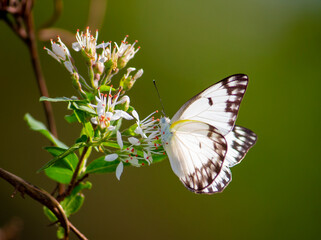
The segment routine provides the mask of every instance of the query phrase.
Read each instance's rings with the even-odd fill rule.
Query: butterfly
[[[178,111],[171,120],[166,117],[160,119],[161,140],[170,162],[171,167],[173,171],[179,178],[186,188],[195,193],[202,194],[211,194],[223,191],[232,179],[230,168],[236,165],[243,159],[250,148],[255,144],[257,137],[255,133],[246,128],[234,125],[236,120],[240,105],[248,84],[248,76],[243,74],[237,74],[228,77],[209,87],[198,94],[185,103]]]

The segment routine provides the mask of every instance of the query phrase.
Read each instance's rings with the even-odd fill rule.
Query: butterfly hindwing
[[[226,142],[227,140],[228,149],[225,160],[227,166],[232,167],[239,163],[245,156],[249,149],[256,143],[257,137],[255,133],[248,129],[240,126],[235,126],[233,130],[225,136]]]
[[[233,129],[237,116],[240,104],[242,100],[248,84],[248,77],[243,74],[237,74],[226,78],[206,89],[186,102],[173,117],[172,122],[180,120],[194,120],[206,123],[218,129],[221,134],[225,135]]]
[[[184,120],[182,121],[174,122],[171,126],[171,136],[168,140],[171,144],[164,144],[165,149],[169,158],[172,168],[174,172],[188,189],[194,192],[197,192],[210,186],[215,179],[220,173],[223,166],[224,159],[227,151],[227,144],[225,139],[215,127],[202,122]]]
[[[212,183],[212,184],[208,186],[208,187],[196,192],[196,193],[201,194],[211,194],[221,192],[225,189],[232,179],[231,169],[224,164],[219,174]]]
[[[249,149],[256,143],[257,137],[255,133],[248,129],[240,126],[235,126],[233,130],[225,136],[227,144],[227,152],[224,160],[222,169],[218,176],[214,179],[213,183],[206,188],[196,192],[197,193],[214,194],[212,193],[222,192],[232,179],[230,168],[234,166],[240,162],[245,156]]]

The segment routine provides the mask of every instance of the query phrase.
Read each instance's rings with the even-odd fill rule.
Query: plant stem
[[[89,147],[85,146],[82,153],[78,163],[74,172],[72,178],[68,187],[64,193],[60,194],[57,198],[58,201],[60,202],[66,197],[69,195],[76,185],[77,183],[77,185],[81,182],[76,182],[79,174],[80,168],[82,165],[85,158],[85,156],[88,150],[88,148]]]
[[[32,12],[30,11],[31,12],[27,14],[25,19],[26,29],[28,37],[25,41],[28,47],[30,53],[32,64],[36,77],[38,88],[41,96],[44,96],[49,97],[49,95],[45,80],[41,69],[37,47],[35,33],[34,28],[34,24]],[[47,101],[42,101],[47,121],[48,127],[51,133],[56,137],[58,137],[55,121],[52,108],[51,103]]]

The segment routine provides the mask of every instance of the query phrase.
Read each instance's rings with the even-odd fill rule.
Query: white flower
[[[127,72],[124,77],[127,78],[128,78],[128,77],[131,72],[136,70],[136,68],[131,67],[127,69]]]
[[[155,135],[157,131],[156,128],[158,127],[154,124],[158,122],[151,116],[159,111],[156,111],[147,116],[146,118],[141,121],[140,122],[139,116],[136,110],[134,110],[133,109],[132,114],[136,120],[137,124],[137,128],[135,129],[135,133],[138,134],[140,134],[143,138],[147,138],[147,135],[145,134],[153,134]]]
[[[140,47],[139,46],[136,50],[135,48],[135,44],[139,41],[136,40],[133,44],[128,44],[128,42],[126,42],[128,35],[126,35],[125,39],[122,41],[120,46],[117,45],[117,43],[115,43],[117,50],[116,54],[114,55],[118,58],[118,62],[120,62],[120,64],[119,68],[121,68],[125,67],[129,60],[133,58],[135,54],[139,51]]]
[[[153,160],[151,154],[152,153],[146,153],[144,150],[144,159],[148,162],[149,166]]]
[[[57,39],[57,43],[55,42],[51,39],[52,52],[50,49],[49,49],[45,47],[44,48],[50,56],[51,56],[55,59],[60,63],[63,63],[67,70],[71,73],[73,73],[75,70],[74,66],[71,61],[72,58],[68,49],[65,44],[61,41],[60,37],[58,35]]]
[[[120,103],[122,103],[121,101],[117,102],[120,92],[119,90],[114,96],[111,94],[111,90],[110,88],[109,94],[100,94],[100,91],[99,93],[99,97],[95,97],[97,103],[96,105],[92,104],[90,104],[91,107],[96,108],[96,110],[98,117],[92,117],[91,122],[95,124],[99,124],[101,128],[108,128],[108,130],[114,130],[116,126],[110,126],[110,121],[114,121],[123,118],[127,120],[131,120],[134,118],[126,112],[122,110],[114,110],[115,106]]]
[[[118,158],[118,154],[114,153],[115,154],[110,154],[105,156],[104,160],[108,162],[110,162],[116,160]]]
[[[96,30],[96,36],[91,35],[91,33],[89,29],[89,27],[87,27],[85,33],[81,32],[81,35],[79,32],[79,28],[77,31],[76,38],[77,42],[75,42],[72,44],[72,48],[76,51],[78,51],[83,50],[86,54],[86,55],[92,59],[97,59],[96,51],[98,35],[98,30]]]
[[[135,81],[143,75],[143,69],[138,70],[137,72],[132,79],[132,81]]]

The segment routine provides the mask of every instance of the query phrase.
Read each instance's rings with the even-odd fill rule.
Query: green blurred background
[[[108,1],[105,19],[100,30],[99,41],[121,41],[126,34],[130,35],[129,41],[139,40],[141,49],[129,65],[144,69],[145,73],[129,94],[141,117],[160,107],[151,79],[156,79],[168,115],[172,116],[186,100],[210,85],[232,74],[245,72],[251,79],[236,123],[249,128],[258,134],[258,142],[240,165],[233,168],[233,181],[223,193],[210,196],[196,195],[186,190],[173,173],[167,160],[149,167],[125,169],[121,181],[117,180],[114,174],[90,176],[94,188],[86,193],[85,204],[79,213],[71,217],[71,221],[90,239],[314,239],[318,238],[321,221],[320,192],[321,188],[320,127],[318,120],[321,114],[320,96],[321,78],[321,0],[233,0],[223,1],[205,0],[201,1],[191,0],[129,0],[117,1]],[[51,191],[55,185],[42,174],[36,174],[36,170],[51,158],[41,147],[48,145],[42,136],[29,130],[22,118],[26,111],[44,122],[44,117],[27,49],[4,23],[0,21],[0,61],[2,98],[1,137],[1,167],[10,171],[38,186]],[[23,199],[19,196],[9,198],[14,189],[6,182],[0,179],[0,227],[15,215],[24,220],[22,239],[55,239],[55,227],[48,227],[49,222],[43,214],[41,206],[29,198]],[[41,49],[44,45],[49,46],[48,42],[39,42],[40,56],[51,97],[75,95],[67,72]],[[68,0],[64,4],[64,12],[55,26],[74,32],[86,27],[89,1]],[[70,145],[78,137],[79,127],[66,123],[63,117],[67,113],[65,104],[54,104],[58,132],[62,140]],[[35,1],[35,21],[38,26],[52,14],[52,1]]]

